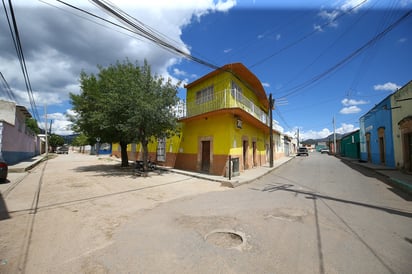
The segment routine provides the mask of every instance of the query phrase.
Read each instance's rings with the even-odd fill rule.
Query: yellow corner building
[[[149,158],[161,165],[168,166],[180,169],[223,176],[228,176],[229,166],[234,176],[247,169],[263,165],[269,162],[269,139],[270,133],[268,112],[269,108],[269,102],[264,89],[258,78],[241,63],[233,63],[224,66],[208,74],[185,86],[187,90],[186,99],[183,114],[179,120],[181,129],[179,135],[165,140],[154,140],[149,146]],[[131,144],[128,148],[129,159],[139,159],[141,155],[140,145]],[[113,154],[119,156],[120,151],[113,145]],[[274,135],[280,136],[278,132],[274,132]],[[229,165],[229,158],[233,164]]]

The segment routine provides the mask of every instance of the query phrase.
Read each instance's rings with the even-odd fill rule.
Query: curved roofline
[[[260,103],[267,109],[269,109],[269,102],[264,89],[259,79],[248,69],[241,63],[230,63],[232,64],[227,64],[217,69],[190,83],[184,86],[185,88],[189,88],[223,72],[228,72],[235,76],[239,80],[255,93],[258,98]]]

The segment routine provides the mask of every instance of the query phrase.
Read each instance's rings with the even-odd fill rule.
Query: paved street
[[[9,191],[11,185],[1,185],[1,191],[11,218],[0,221],[0,273],[303,273],[409,273],[412,268],[412,204],[410,197],[401,196],[374,173],[368,170],[349,166],[335,157],[314,152],[308,157],[297,157],[260,179],[233,189],[222,186],[218,183],[172,173],[154,174],[149,178],[134,177],[130,171],[118,168],[116,162],[79,155],[62,155],[38,166]]]

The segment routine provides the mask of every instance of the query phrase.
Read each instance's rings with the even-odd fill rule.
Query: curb
[[[44,160],[44,157],[40,157],[42,158],[39,158],[27,165],[22,164],[25,163],[24,161],[19,163],[18,164],[9,166],[8,171],[10,173],[23,173],[31,169],[37,165],[39,163]]]

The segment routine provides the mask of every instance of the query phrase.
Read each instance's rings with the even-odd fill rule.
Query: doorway
[[[371,134],[369,133],[366,134],[366,139],[367,155],[367,161],[370,162],[371,162],[371,147],[370,138]]]
[[[408,134],[404,134],[404,139],[406,144],[404,146],[405,155],[404,157],[405,161],[405,166],[406,170],[412,172],[412,133],[406,133]]]
[[[385,165],[386,160],[385,145],[385,128],[382,127],[378,129],[378,136],[379,144],[380,162],[381,164]]]
[[[248,141],[244,140],[243,141],[243,164],[244,170],[248,169]]]
[[[253,141],[252,144],[252,153],[253,163],[253,167],[256,167],[257,166],[257,162],[256,157],[257,146],[255,141]]]
[[[202,148],[201,165],[201,171],[209,173],[210,169],[210,141],[202,141],[201,144]]]

